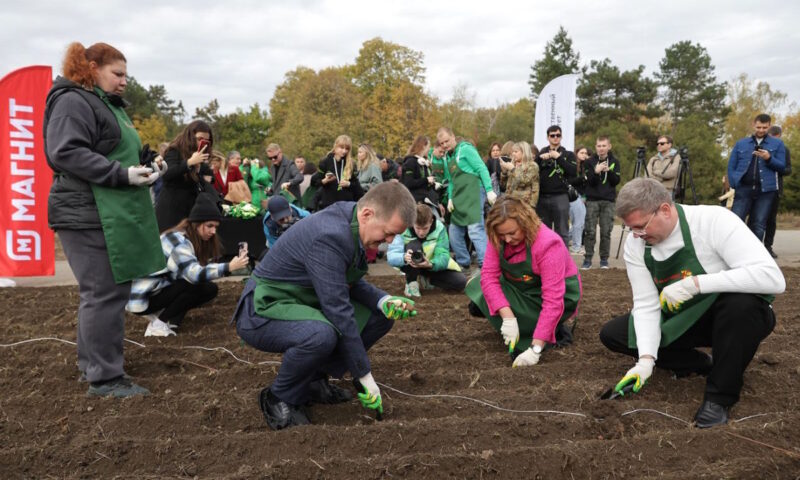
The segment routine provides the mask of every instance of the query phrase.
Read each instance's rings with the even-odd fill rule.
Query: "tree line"
[[[531,96],[493,107],[478,107],[468,84],[458,84],[450,100],[442,102],[426,90],[424,53],[378,38],[364,42],[352,64],[315,70],[302,65],[286,73],[265,110],[258,104],[221,115],[217,99],[195,110],[193,117],[208,121],[214,129],[216,147],[223,151],[237,149],[246,157],[262,157],[265,143],[278,142],[286,152],[305,156],[312,161],[320,159],[330,150],[336,136],[346,132],[356,143],[369,143],[375,150],[393,158],[403,156],[416,134],[433,134],[440,125],[450,126],[456,134],[472,140],[483,154],[493,142],[532,140],[536,96],[549,81],[563,74],[578,73],[576,144],[593,147],[597,135],[609,135],[616,156],[623,162],[623,179],[630,180],[636,160],[636,147],[646,146],[648,158],[654,154],[658,135],[671,135],[676,146],[687,146],[695,183],[701,203],[714,203],[721,192],[729,150],[738,139],[751,134],[751,123],[756,113],[769,113],[784,129],[784,141],[794,152],[800,152],[800,110],[793,103],[787,116],[776,115],[785,105],[787,95],[749,77],[744,73],[726,82],[718,80],[709,52],[700,44],[685,40],[668,46],[653,76],[646,75],[644,64],[629,70],[622,70],[608,58],[583,63],[567,32],[562,26],[532,65],[529,80]],[[131,105],[129,112],[144,141],[153,145],[173,138],[183,127],[187,114],[181,102],[170,99],[163,85],[143,86],[131,77],[126,96]],[[800,211],[800,175],[786,177],[786,195],[781,208]]]

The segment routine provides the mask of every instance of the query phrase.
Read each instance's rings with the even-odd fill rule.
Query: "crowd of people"
[[[727,173],[735,193],[733,211],[743,219],[749,214],[749,226],[723,207],[677,205],[673,193],[680,159],[669,136],[660,136],[644,177],[631,180],[618,192],[622,169],[608,136],[598,135],[594,147],[564,148],[559,125],[547,128],[548,144],[539,149],[524,141],[493,144],[484,160],[473,143],[442,126],[433,137],[417,135],[399,163],[380,155],[366,142],[355,147],[347,134],[336,137],[328,154],[315,165],[300,156],[290,159],[275,142],[265,146],[265,161],[215,151],[213,129],[204,121],[192,121],[158,154],[143,147],[123,107],[127,70],[124,54],[103,42],[86,48],[76,42],[67,49],[63,73],[48,95],[45,125],[46,154],[55,176],[49,200],[49,224],[57,232],[79,284],[78,368],[91,396],[130,397],[149,393],[125,374],[122,344],[126,311],[148,319],[147,335],[174,336],[188,311],[216,298],[215,280],[247,266],[250,261],[247,243],[225,262],[217,233],[226,204],[250,203],[262,216],[266,251],[248,279],[232,317],[238,336],[255,349],[284,354],[276,379],[259,394],[259,405],[269,428],[279,429],[312,423],[307,405],[351,401],[352,392],[328,381],[350,372],[360,404],[382,415],[382,397],[366,352],[392,328],[394,321],[417,315],[414,299],[433,287],[464,296],[471,315],[485,317],[507,348],[512,368],[537,365],[548,349],[573,343],[570,321],[580,311],[599,314],[580,302],[583,289],[580,271],[592,268],[599,224],[599,267],[609,268],[610,237],[616,215],[630,232],[625,242],[625,262],[633,293],[632,312],[609,321],[598,335],[611,351],[634,357],[637,362],[616,385],[617,392],[639,392],[657,366],[682,375],[707,375],[706,393],[694,420],[701,428],[727,423],[729,408],[739,400],[743,373],[760,343],[775,326],[771,298],[785,289],[783,276],[763,243],[763,231],[789,160],[782,142],[768,133],[770,117],[756,116],[754,136],[736,144]],[[369,266],[384,249],[388,263],[406,276],[403,296],[389,294],[364,280]],[[580,270],[570,254],[584,255]],[[695,348],[711,346],[712,356]]]

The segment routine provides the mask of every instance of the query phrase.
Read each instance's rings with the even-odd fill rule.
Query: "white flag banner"
[[[558,77],[549,82],[542,90],[536,102],[534,138],[534,144],[540,149],[548,145],[546,129],[552,125],[560,125],[562,133],[561,145],[569,150],[574,150],[575,124],[576,91],[578,74],[566,74]]]

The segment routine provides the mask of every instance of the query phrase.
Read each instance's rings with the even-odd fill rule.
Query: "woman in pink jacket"
[[[487,317],[491,325],[500,332],[509,352],[514,358],[513,367],[537,364],[546,344],[571,344],[571,333],[562,323],[576,314],[582,291],[578,270],[560,236],[541,223],[534,210],[527,203],[506,196],[497,201],[487,216],[486,227],[489,241],[480,275],[469,281],[465,290],[471,301],[470,312],[474,315]]]

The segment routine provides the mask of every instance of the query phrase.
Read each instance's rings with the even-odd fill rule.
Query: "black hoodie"
[[[586,184],[585,193],[587,201],[595,201],[602,200],[614,202],[616,198],[616,186],[620,183],[620,164],[610,151],[607,158],[609,165],[609,171],[600,173],[600,174],[595,173],[595,168],[600,161],[596,153],[586,161],[584,170],[586,175]]]

